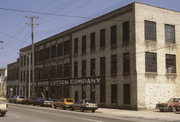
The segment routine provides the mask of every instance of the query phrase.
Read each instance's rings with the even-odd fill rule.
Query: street
[[[100,116],[93,116],[93,114],[102,114],[100,113],[94,113],[88,112],[88,111],[83,113],[83,112],[76,111],[62,110],[55,109],[43,107],[38,107],[30,106],[15,104],[10,104],[9,107],[9,111],[8,111],[6,116],[4,117],[0,117],[0,122],[129,122],[127,121],[114,119],[112,118],[108,118]]]
[[[108,112],[112,112],[108,114],[104,112],[102,112],[102,109],[97,111],[98,112],[93,113],[89,111],[82,112],[78,111],[74,111],[58,109],[54,109],[47,107],[30,106],[17,104],[9,104],[9,109],[5,117],[0,117],[0,122],[153,122],[164,122],[165,120],[161,120],[156,117],[154,118],[134,116],[133,114],[126,116],[122,114],[112,114],[114,113],[111,111]],[[137,115],[138,112],[129,111],[130,112],[129,113],[133,113]],[[168,116],[168,113],[159,113],[166,116]],[[150,116],[155,116],[151,113],[150,112],[148,113],[152,115]],[[173,120],[173,122],[177,122],[177,120]],[[171,122],[167,120],[165,121],[167,122]],[[113,110],[116,111],[118,110]],[[125,113],[128,113],[128,111],[127,112]],[[156,114],[158,113],[153,113]]]

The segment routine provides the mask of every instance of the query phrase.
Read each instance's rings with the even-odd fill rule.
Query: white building
[[[6,96],[6,88],[7,74],[7,68],[4,68],[0,69],[0,97],[1,95]]]

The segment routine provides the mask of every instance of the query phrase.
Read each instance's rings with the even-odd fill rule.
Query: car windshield
[[[65,101],[70,102],[75,102],[72,100],[68,99]]]
[[[92,101],[90,100],[85,100],[85,103],[92,103]]]
[[[171,100],[170,98],[168,102],[179,102],[180,100],[180,98],[171,98]]]

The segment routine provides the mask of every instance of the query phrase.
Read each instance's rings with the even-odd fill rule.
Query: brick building
[[[35,80],[36,84],[35,92],[39,97],[42,92],[45,96],[54,98],[69,97],[75,98],[76,100],[84,98],[90,99],[103,106],[130,109],[150,109],[154,108],[157,102],[166,101],[168,98],[180,96],[179,59],[179,52],[180,50],[178,45],[180,40],[180,13],[175,11],[165,9],[139,3],[131,3],[131,4],[116,10],[92,20],[41,41],[35,44]],[[25,65],[21,65],[20,70],[22,76],[26,77],[25,69]],[[30,53],[30,46],[20,49],[20,52]],[[21,57],[20,63],[24,64],[28,60]],[[24,84],[25,90],[27,86]]]

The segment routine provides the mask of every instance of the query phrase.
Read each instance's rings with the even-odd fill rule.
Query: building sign
[[[98,84],[102,84],[103,80],[102,82],[102,77],[92,77],[90,78],[76,78],[62,79],[51,81],[46,81],[38,82],[38,86],[54,86],[69,85],[85,85]]]

